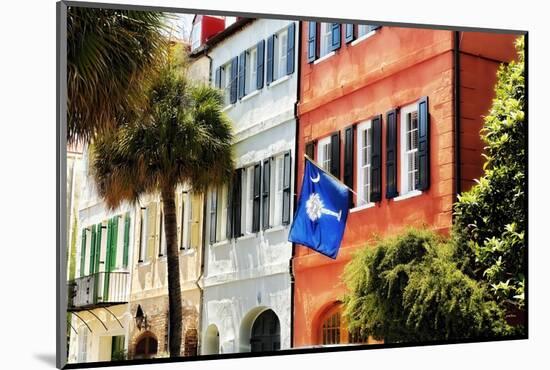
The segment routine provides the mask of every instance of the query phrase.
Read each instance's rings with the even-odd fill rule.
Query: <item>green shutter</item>
[[[96,227],[96,243],[94,257],[94,273],[96,273],[96,277],[94,279],[94,293],[93,295],[94,299],[94,303],[97,303],[99,294],[98,285],[99,280],[97,279],[102,275],[99,272],[99,268],[101,252],[102,236],[102,223],[100,222]]]
[[[83,229],[82,230],[82,240],[81,244],[80,263],[80,277],[84,276],[85,268],[85,263],[86,243],[86,228],[85,228]]]
[[[102,298],[103,302],[107,302],[108,300],[109,285],[110,275],[109,276],[110,268],[111,247],[112,241],[112,219],[109,218],[107,228],[107,237],[106,256],[104,262],[103,286],[103,294]]]
[[[96,226],[92,224],[91,231],[92,235],[91,236],[90,250],[89,263],[89,273],[90,275],[94,273],[95,271],[95,258],[96,240],[95,242],[96,236]]]
[[[117,248],[118,228],[118,224],[119,216],[116,216],[112,218],[112,226],[111,243],[111,247],[109,263],[109,271],[113,271],[117,266],[116,267],[117,257]]]
[[[123,263],[123,267],[128,267],[129,251],[130,228],[130,223],[131,219],[130,217],[130,213],[128,211],[125,216],[125,225],[124,236]]]

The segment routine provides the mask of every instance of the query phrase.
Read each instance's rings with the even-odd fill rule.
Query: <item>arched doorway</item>
[[[264,311],[258,316],[254,322],[252,329],[250,342],[251,346],[251,352],[275,351],[280,349],[280,323],[278,318],[274,311],[270,309]]]
[[[209,354],[219,354],[219,349],[220,345],[219,340],[219,332],[217,326],[213,324],[208,326],[206,332],[205,341],[205,345],[204,354],[208,355]]]
[[[139,359],[147,359],[152,358],[156,356],[158,351],[158,342],[155,336],[151,333],[146,333],[141,336],[136,345],[135,350],[134,358]]]

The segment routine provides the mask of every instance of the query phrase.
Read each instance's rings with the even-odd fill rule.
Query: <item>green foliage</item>
[[[485,119],[481,135],[485,145],[485,174],[472,189],[460,195],[459,200],[455,205],[455,222],[454,229],[458,260],[462,269],[471,276],[489,284],[492,295],[499,303],[521,309],[524,307],[524,288],[526,261],[525,257],[526,203],[526,180],[525,176],[526,156],[525,84],[524,65],[524,41],[522,37],[517,40],[518,60],[499,67],[498,80],[495,90],[496,96],[489,114]]]
[[[93,172],[99,192],[109,206],[116,207],[123,201],[137,201],[140,195],[168,189],[174,189],[177,184],[188,182],[197,190],[203,190],[209,185],[215,185],[227,182],[231,177],[234,165],[232,150],[232,129],[230,121],[222,111],[223,103],[221,92],[209,86],[192,86],[187,82],[184,73],[167,65],[159,74],[148,94],[148,104],[138,120],[97,138],[91,154]]]
[[[123,361],[128,359],[128,355],[126,350],[122,349],[120,350],[114,351],[111,355],[111,360],[114,361]]]
[[[143,103],[143,92],[159,61],[164,60],[167,48],[166,25],[166,14],[158,12],[71,7],[67,10],[67,92],[68,140],[73,142],[77,140],[89,141],[104,130],[117,127],[131,117]]]
[[[410,229],[400,235],[380,240],[372,247],[361,249],[346,268],[344,277],[349,293],[344,300],[344,313],[351,331],[358,330],[365,336],[372,336],[377,339],[383,339],[387,342],[404,342],[489,337],[510,334],[511,330],[504,320],[504,313],[489,296],[485,287],[459,270],[453,258],[453,249],[449,242],[430,231]]]

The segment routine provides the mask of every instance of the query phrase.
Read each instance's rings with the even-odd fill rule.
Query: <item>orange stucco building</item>
[[[348,332],[341,316],[340,300],[346,291],[341,279],[344,267],[358,248],[364,248],[373,237],[395,234],[407,226],[426,226],[446,234],[452,225],[452,206],[458,192],[468,189],[482,173],[482,144],[479,134],[484,114],[488,112],[493,96],[498,66],[513,59],[515,55],[514,41],[517,35],[488,33],[307,22],[302,22],[297,142],[297,192],[301,187],[304,163],[302,159],[306,153],[356,191],[338,258],[333,260],[300,245],[295,245],[293,261],[294,288],[293,347],[365,341]]]

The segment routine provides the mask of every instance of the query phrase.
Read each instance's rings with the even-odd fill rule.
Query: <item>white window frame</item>
[[[254,183],[254,164],[249,166],[245,167],[242,173],[242,187],[241,208],[242,206],[241,215],[241,229],[243,235],[253,235],[252,229],[253,219],[252,220],[253,212],[253,199],[254,191],[253,187]]]
[[[357,144],[356,148],[357,156],[356,164],[357,176],[357,207],[367,208],[375,204],[370,201],[370,192],[371,180],[370,175],[372,160],[371,154],[372,140],[372,120],[368,120],[361,123],[357,126]],[[367,164],[364,160],[364,150],[367,150]],[[364,135],[366,131],[369,142],[365,143]],[[367,180],[369,184],[368,189],[365,188],[366,184]],[[365,171],[367,171],[367,179],[365,177]]]
[[[286,74],[287,60],[288,38],[288,32],[287,27],[277,33],[274,38],[273,73],[273,81],[283,78]]]
[[[227,239],[227,235],[226,231],[227,227],[228,197],[227,190],[228,190],[227,186],[221,186],[217,188],[217,201],[216,228],[216,242],[220,242]]]
[[[283,191],[284,162],[284,152],[274,156],[270,168],[270,216],[270,226],[271,228],[282,225],[282,213]]]
[[[164,222],[165,222],[164,217],[164,207],[161,205],[160,217],[159,222],[159,228],[158,233],[160,240],[159,251],[158,256],[161,257],[166,258],[167,254],[167,248],[165,231]],[[159,205],[162,204],[161,202]]]
[[[148,225],[147,223],[149,207],[145,207],[140,210],[141,221],[140,238],[140,250],[139,261],[146,262],[148,254],[147,251],[147,229]]]
[[[192,208],[191,195],[189,191],[184,191],[186,192],[182,192],[182,203],[183,213],[181,223],[181,231],[180,250],[187,250],[191,249],[191,240],[192,216]]]
[[[400,109],[400,154],[401,152],[400,159],[400,196],[393,200],[399,200],[408,197],[421,194],[422,192],[415,188],[415,184],[411,184],[409,180],[409,168],[408,155],[418,152],[418,139],[417,142],[417,147],[412,150],[407,150],[407,119],[410,113],[417,113],[418,102],[413,102],[415,103],[406,106]],[[417,125],[416,131],[418,134],[418,123]]]
[[[254,47],[247,50],[246,55],[246,73],[245,80],[246,84],[245,89],[245,96],[257,90],[257,67],[256,69],[257,63],[257,49],[258,48]]]
[[[221,69],[220,87],[223,91],[224,99],[224,106],[226,107],[231,105],[230,97],[231,89],[231,72],[232,62],[230,61],[220,67]]]
[[[194,24],[191,33],[190,42],[191,40],[191,49],[192,51],[200,47],[201,41],[201,37],[202,21],[198,21],[198,22]]]
[[[330,173],[330,164],[332,159],[331,156],[331,137],[330,135],[318,141],[317,150],[317,161],[318,165],[326,171]]]
[[[327,55],[331,52],[332,30],[332,23],[326,23],[322,22],[324,23],[320,23],[319,42],[319,59]]]

